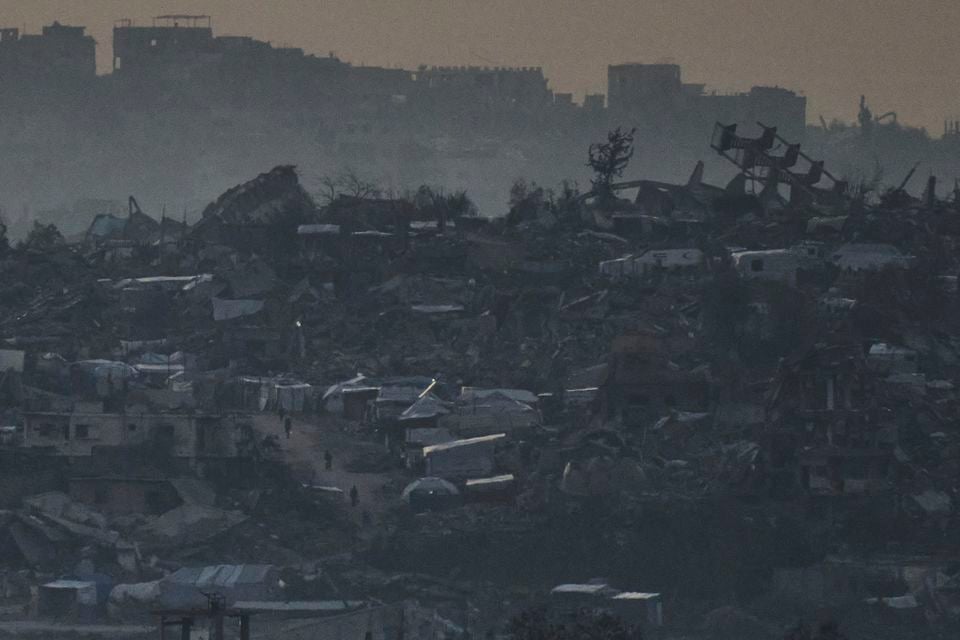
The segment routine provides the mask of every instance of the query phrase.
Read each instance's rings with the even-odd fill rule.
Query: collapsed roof
[[[231,188],[204,209],[198,228],[212,220],[231,225],[251,225],[256,226],[273,223],[291,214],[309,213],[315,211],[315,204],[309,195],[300,184],[294,165],[280,165],[244,183]]]

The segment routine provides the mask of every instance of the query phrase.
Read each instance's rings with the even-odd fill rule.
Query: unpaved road
[[[294,416],[291,437],[287,439],[280,418],[274,414],[259,414],[254,417],[254,424],[258,432],[265,436],[271,434],[277,437],[285,460],[289,463],[302,482],[316,485],[337,487],[343,490],[348,505],[351,487],[358,487],[359,506],[351,509],[357,523],[361,524],[363,511],[370,513],[372,525],[378,523],[386,511],[398,505],[400,500],[397,483],[403,484],[399,472],[377,473],[354,473],[343,468],[353,458],[365,452],[375,453],[383,450],[378,444],[360,440],[355,432],[356,425],[331,416]],[[332,470],[326,470],[324,455],[328,449],[333,457]]]

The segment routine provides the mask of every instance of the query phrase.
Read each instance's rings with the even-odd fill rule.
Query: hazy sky
[[[51,20],[84,25],[97,40],[100,70],[109,70],[111,30],[115,18],[130,17],[138,24],[149,24],[151,16],[167,13],[210,13],[216,34],[243,34],[325,55],[330,50],[349,62],[412,68],[420,63],[543,66],[554,90],[581,94],[604,90],[607,63],[674,61],[682,66],[684,79],[725,91],[746,89],[755,84],[782,85],[808,95],[808,119],[855,118],[858,96],[865,93],[875,113],[896,110],[902,121],[922,125],[939,135],[944,117],[960,117],[960,0],[311,0],[0,0],[0,21],[35,32]]]

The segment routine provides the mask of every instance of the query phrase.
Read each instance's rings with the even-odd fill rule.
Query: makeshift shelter
[[[274,387],[276,395],[275,403],[278,408],[282,408],[289,413],[301,413],[312,408],[313,392],[312,386],[306,383],[278,383]]]
[[[441,427],[433,427],[429,426],[419,427],[406,426],[404,432],[404,444],[406,461],[408,468],[414,468],[423,461],[423,447],[450,442],[456,440],[449,430]]]
[[[316,393],[314,388],[309,384],[288,378],[240,376],[235,381],[237,405],[250,410],[261,411],[276,410],[282,407],[287,413],[299,413],[310,412],[314,409]]]
[[[96,617],[97,605],[97,582],[88,581],[60,579],[40,586],[38,590],[37,613],[43,617],[51,617],[60,619],[69,618],[84,620],[91,620]]]
[[[449,415],[439,416],[439,425],[449,428],[462,436],[479,436],[502,432],[511,432],[531,429],[541,424],[541,417],[538,408],[539,398],[530,391],[515,389],[483,389],[464,387],[456,403],[454,411]]]
[[[356,387],[377,388],[365,383],[366,379],[365,375],[358,374],[355,377],[332,385],[326,389],[321,398],[321,405],[327,412],[335,414],[341,414],[345,411],[344,400],[344,390]]]
[[[160,581],[161,602],[164,606],[174,608],[206,607],[206,599],[203,593],[220,593],[229,605],[237,601],[261,601],[278,599],[280,592],[278,569],[271,565],[215,565],[203,567],[184,567]]]
[[[395,384],[382,384],[373,405],[375,420],[382,425],[396,421],[405,410],[418,400],[426,385],[412,384],[405,381]]]
[[[478,502],[488,501],[493,502],[508,501],[512,499],[516,492],[516,481],[513,474],[506,474],[491,477],[470,479],[465,482],[464,493],[466,498],[471,501]]]
[[[631,592],[623,592],[612,596],[613,609],[622,619],[628,622],[653,627],[663,626],[662,598],[660,593]]]
[[[490,435],[438,444],[424,447],[423,454],[426,464],[426,472],[430,475],[441,476],[451,478],[463,478],[487,476],[494,470],[495,465],[494,454],[497,441],[505,438],[506,434],[500,433]]]
[[[402,426],[407,428],[426,427],[435,427],[440,416],[449,414],[451,403],[443,401],[430,391],[418,398],[413,404],[400,414],[398,420]]]
[[[555,586],[550,593],[551,601],[562,610],[573,612],[583,608],[596,608],[602,606],[611,596],[616,595],[619,591],[609,586],[604,580],[596,579],[586,583],[568,583]]]
[[[424,477],[409,483],[402,493],[402,499],[409,504],[413,510],[418,511],[438,510],[458,505],[460,501],[460,493],[456,486],[442,478],[432,477]]]
[[[71,364],[70,369],[71,380],[75,391],[95,392],[98,396],[103,397],[121,389],[128,381],[138,377],[139,373],[133,366],[121,362],[98,359],[81,361]]]

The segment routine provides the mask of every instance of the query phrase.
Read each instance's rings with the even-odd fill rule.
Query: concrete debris
[[[313,202],[292,166],[277,167],[229,190],[207,206],[196,225],[150,224],[132,203],[128,218],[109,212],[94,219],[82,242],[37,232],[31,244],[0,248],[6,283],[0,289],[0,507],[0,574],[9,599],[44,616],[124,620],[158,607],[167,622],[185,619],[182,608],[217,619],[261,614],[289,632],[371,633],[373,640],[398,636],[398,620],[416,620],[418,628],[492,637],[504,630],[497,624],[538,601],[554,611],[573,602],[672,637],[741,637],[775,633],[778,612],[835,603],[851,616],[921,616],[930,628],[957,623],[956,551],[960,337],[954,322],[960,301],[948,285],[960,270],[955,203],[927,197],[922,205],[894,194],[880,202],[861,198],[768,126],[751,139],[719,124],[713,147],[740,172],[727,188],[705,184],[700,164],[686,184],[598,178],[590,192],[551,193],[528,183],[514,186],[508,216],[481,218],[467,198],[423,190],[389,199],[362,188]],[[608,577],[582,584],[569,581],[603,572]]]
[[[145,550],[176,549],[182,550],[191,546],[208,542],[212,538],[222,535],[246,520],[246,516],[237,511],[230,511],[194,504],[186,504],[167,512],[141,527],[134,533]]]

